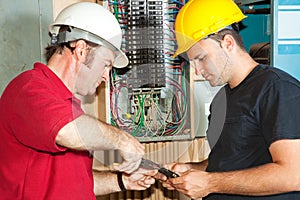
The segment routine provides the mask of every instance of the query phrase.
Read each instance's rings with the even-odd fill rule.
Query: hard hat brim
[[[129,63],[129,61],[127,57],[124,52],[119,49],[116,52],[116,57],[113,64],[113,67],[118,68],[122,68],[126,67]]]

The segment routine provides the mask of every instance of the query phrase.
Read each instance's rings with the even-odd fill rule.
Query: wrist
[[[118,171],[117,174],[117,179],[118,185],[120,189],[120,191],[126,191],[126,190],[123,180],[123,172]]]
[[[116,150],[119,150],[125,147],[123,146],[126,145],[126,140],[127,142],[126,136],[123,131],[120,131],[122,130],[115,128],[117,127],[112,127],[112,132],[114,132],[113,136],[114,140],[112,144],[113,144],[113,148]]]
[[[212,173],[206,172],[207,173],[208,181],[208,189],[209,193],[216,193],[220,192],[219,186],[219,182],[221,181],[218,176],[220,174],[216,173]]]

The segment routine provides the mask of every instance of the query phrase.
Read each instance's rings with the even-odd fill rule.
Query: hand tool
[[[179,177],[179,175],[172,171],[167,169],[161,165],[150,160],[146,159],[143,158],[141,162],[140,167],[146,169],[157,169],[159,173],[163,174],[164,175],[168,178],[174,178]]]

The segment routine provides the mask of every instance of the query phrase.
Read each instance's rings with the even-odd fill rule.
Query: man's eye
[[[203,61],[205,57],[198,57],[197,60],[201,62]]]
[[[105,69],[109,69],[109,71],[112,67],[112,65],[110,64],[105,64],[104,67]]]
[[[199,59],[204,60],[207,56],[207,54],[205,54],[201,56],[200,55]]]
[[[198,58],[198,61],[202,62],[203,60],[203,58]]]

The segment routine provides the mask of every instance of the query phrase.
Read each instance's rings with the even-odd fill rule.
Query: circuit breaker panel
[[[165,86],[165,71],[164,48],[163,6],[163,1],[156,0],[148,1],[132,0],[128,2],[130,6],[126,9],[128,13],[128,26],[125,32],[126,36],[125,41],[125,47],[132,69],[128,72],[129,77],[128,82],[132,87],[133,89],[149,87],[149,88]]]
[[[192,138],[192,134],[190,122],[189,73],[186,66],[186,61],[181,58],[171,58],[176,49],[176,43],[174,31],[174,24],[176,15],[181,7],[186,3],[182,1],[149,0],[120,0],[116,1],[107,1],[108,8],[115,16],[121,25],[123,36],[122,49],[129,58],[129,65],[123,69],[112,69],[110,85],[110,100],[111,124],[120,128],[131,134],[141,141],[154,141],[187,139]]]

